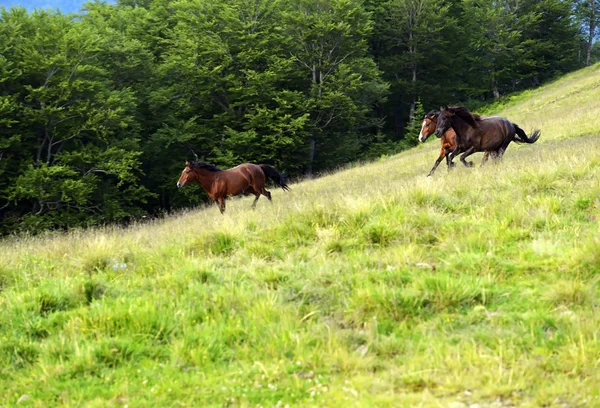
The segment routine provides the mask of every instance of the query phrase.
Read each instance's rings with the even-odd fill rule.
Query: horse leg
[[[271,202],[272,204],[271,192],[263,188],[263,190],[262,194],[266,196],[270,203]]]
[[[216,200],[219,207],[220,213],[223,214],[224,214],[226,206],[225,203],[225,198],[220,198]]]
[[[253,188],[253,186],[248,186],[244,191],[246,196],[251,194],[255,196],[255,198],[251,206],[252,210],[253,209],[256,207],[256,203],[258,200],[260,196],[260,193],[257,192],[256,189]]]
[[[511,141],[512,140],[509,140],[503,144],[498,151],[497,155],[496,160],[499,161],[501,160],[507,148]]]
[[[251,208],[254,209],[256,208],[256,204],[259,199],[260,195],[259,193],[255,193],[255,198],[252,204]]]
[[[505,148],[500,148],[494,157],[494,161],[496,162],[500,162],[502,160],[505,150]]]
[[[460,160],[461,160],[466,167],[472,167],[474,166],[474,162],[472,161],[466,162],[464,159],[471,154],[475,152],[473,151],[472,153],[466,154],[466,152],[462,155]],[[474,147],[471,149],[475,149]],[[467,151],[470,150],[469,148]]]
[[[494,163],[500,160],[504,150],[500,149],[499,150],[494,152],[490,152],[490,155]]]
[[[471,167],[473,166],[473,162],[466,162],[465,158],[469,156],[474,153],[475,153],[475,147],[472,147],[468,149],[461,155],[460,159],[463,164],[467,167]]]
[[[450,149],[446,149],[444,152],[444,155],[446,159],[447,165],[448,168],[452,167],[454,164],[450,162],[450,155],[452,151]]]
[[[448,164],[449,170],[453,167],[456,165],[453,162],[454,157],[460,153],[461,153],[461,151],[458,146],[450,153],[449,158],[449,162]]]
[[[428,177],[432,176],[434,173],[436,169],[443,159],[445,157],[448,163],[448,155],[445,149],[441,149],[443,150],[440,153],[440,155],[436,161],[433,167],[427,176]]]
[[[448,149],[446,159],[447,157],[448,170],[455,167],[456,165],[453,161],[453,157],[459,154],[463,151],[458,148],[454,150],[449,150]],[[452,153],[455,153],[454,156],[453,156],[452,157]]]
[[[482,166],[488,161],[490,154],[490,152],[486,151],[484,154],[481,165]]]
[[[261,194],[263,195],[272,203],[271,193],[267,190],[266,191],[265,186],[264,179],[261,183],[261,181],[255,181],[253,185],[254,191],[257,193],[255,201],[256,202]]]
[[[442,156],[438,158],[434,164],[433,168],[432,168],[427,176],[427,177],[431,177],[434,173],[436,169],[442,160],[443,158],[443,156]]]

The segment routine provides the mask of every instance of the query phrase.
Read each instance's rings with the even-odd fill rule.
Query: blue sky
[[[76,12],[80,10],[83,5],[89,1],[87,0],[0,0],[0,6],[7,8],[18,6],[26,7],[30,11],[37,9],[58,9],[64,13]],[[115,0],[108,0],[107,3],[115,3]]]

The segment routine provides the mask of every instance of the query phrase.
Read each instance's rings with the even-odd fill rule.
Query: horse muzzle
[[[426,141],[428,137],[429,136],[423,136],[422,132],[421,134],[420,132],[418,139],[418,141],[422,143]]]
[[[435,134],[437,138],[441,138],[443,135],[445,133],[440,130],[436,129],[434,134]]]
[[[184,184],[180,182],[177,182],[177,187],[179,188],[183,188],[184,186]]]

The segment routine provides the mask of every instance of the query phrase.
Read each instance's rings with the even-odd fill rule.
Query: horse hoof
[[[471,161],[467,163],[468,167],[473,167],[474,166],[474,162]]]

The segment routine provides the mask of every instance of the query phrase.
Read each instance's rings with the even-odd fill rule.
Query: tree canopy
[[[290,176],[318,173],[352,161],[395,152],[415,143],[414,130],[422,112],[442,103],[481,103],[540,83],[594,61],[598,54],[593,42],[599,14],[597,2],[550,0],[222,0],[121,0],[116,4],[88,3],[81,14],[62,14],[57,11],[26,11],[23,7],[0,11],[0,233],[86,226],[126,220],[146,213],[156,214],[200,202],[207,197],[198,190],[176,191],[175,182],[186,158],[196,156],[225,168],[248,161],[272,164]]]

